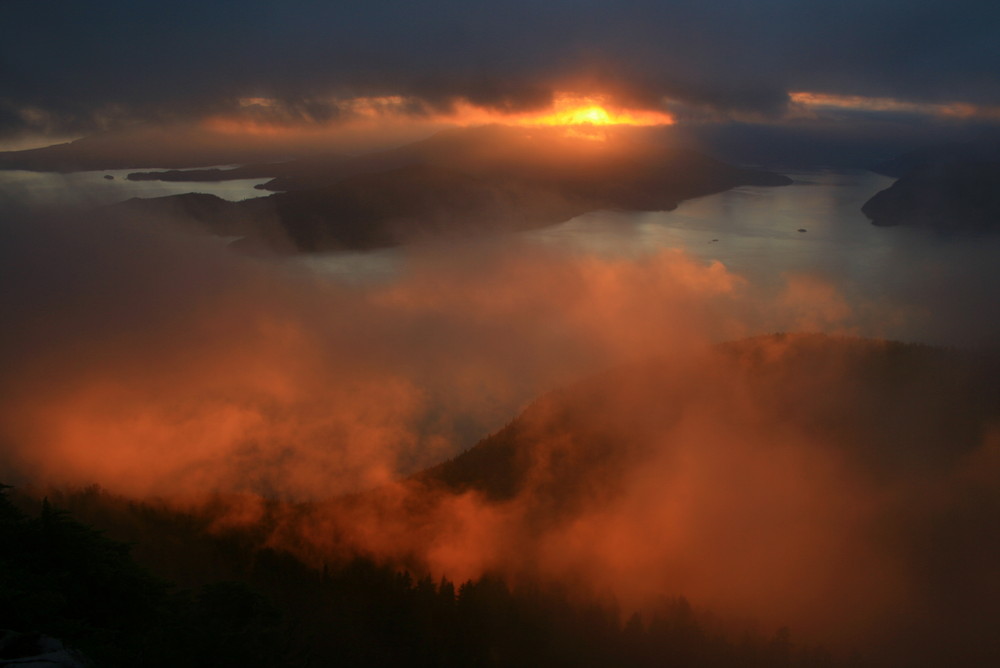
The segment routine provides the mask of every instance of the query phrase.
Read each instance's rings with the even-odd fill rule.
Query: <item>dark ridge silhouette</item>
[[[718,392],[720,413],[725,412],[723,384],[738,379],[781,416],[864,460],[866,467],[879,475],[897,475],[906,470],[932,471],[953,463],[979,444],[984,425],[1000,414],[1000,388],[994,381],[1000,374],[1000,360],[993,354],[953,351],[924,345],[811,335],[775,335],[718,345],[712,356],[726,378],[715,386],[710,379],[693,389],[667,362],[649,362],[607,372],[539,398],[507,426],[456,457],[415,475],[414,480],[458,492],[474,489],[495,500],[510,499],[539,482],[529,475],[541,449],[571,439],[574,449],[542,458],[558,464],[557,472],[532,491],[554,503],[608,486],[624,469],[652,447],[650,439],[671,429],[684,416],[687,405]],[[834,376],[846,385],[846,391],[826,392],[821,384]],[[784,348],[780,358],[769,359],[766,346],[777,340]]]
[[[220,581],[200,588],[197,592],[175,590],[165,581],[155,577],[131,558],[129,545],[111,539],[42,499],[33,517],[10,502],[5,486],[0,485],[0,627],[3,641],[0,645],[0,665],[53,665],[61,655],[77,662],[57,665],[143,666],[189,666],[230,665],[257,666],[294,665],[288,647],[289,630],[273,605],[245,584]],[[53,654],[51,648],[65,644],[67,650]]]
[[[876,226],[893,226],[898,225],[928,227],[942,233],[973,233],[994,232],[1000,229],[1000,162],[980,162],[964,160],[942,160],[914,164],[890,187],[876,194],[863,205],[862,211]]]
[[[187,225],[204,232],[224,237],[234,237],[233,244],[250,251],[265,249],[269,252],[288,253],[298,250],[289,239],[287,230],[278,222],[272,198],[246,200],[241,202],[227,201],[213,194],[199,193],[184,193],[152,199],[134,198],[109,206],[105,210],[129,219],[142,220],[152,218],[164,219],[173,224]]]
[[[525,523],[538,531],[570,521],[584,508],[607,507],[624,492],[622,472],[639,471],[693,410],[713,404],[713,419],[723,424],[731,420],[737,434],[760,428],[737,417],[742,397],[755,396],[753,415],[764,416],[773,429],[790,430],[833,450],[886,490],[918,480],[954,480],[972,458],[983,456],[983,438],[1000,417],[1000,360],[995,353],[971,353],[907,344],[814,336],[764,337],[719,347],[704,369],[705,381],[696,383],[666,363],[646,364],[613,371],[541,398],[507,426],[455,458],[414,476],[417,483],[453,493],[476,492],[498,504],[527,498]],[[883,640],[895,657],[910,654],[910,659],[885,659],[887,665],[937,666],[956,662],[971,666],[991,666],[1000,655],[1000,648],[987,621],[1000,615],[998,577],[1000,542],[992,528],[1000,519],[1000,495],[984,491],[995,469],[986,464],[983,481],[953,492],[943,507],[926,512],[917,497],[883,528],[913,579],[913,603],[921,612]],[[771,344],[781,342],[782,353],[776,356]]]
[[[145,215],[189,215],[216,233],[248,237],[247,243],[260,242],[254,224],[269,218],[299,252],[383,247],[433,237],[529,229],[557,223],[596,209],[671,210],[681,201],[743,185],[786,185],[791,180],[773,173],[736,168],[692,151],[632,141],[628,136],[614,136],[603,142],[566,136],[560,130],[489,127],[442,132],[426,140],[395,149],[342,162],[325,158],[266,166],[284,174],[267,185],[282,192],[268,197],[233,204],[185,196],[129,201],[127,210]],[[242,230],[232,221],[254,220]],[[263,241],[268,246],[275,233]],[[262,174],[256,166],[249,173]]]
[[[582,194],[559,192],[524,179],[506,178],[491,179],[436,166],[416,165],[385,172],[357,175],[321,189],[285,192],[266,198],[273,203],[275,214],[299,250],[307,252],[341,248],[374,248],[434,237],[523,230],[563,221],[590,210],[593,201]]]
[[[242,217],[237,214],[238,209],[230,205],[234,204],[213,194],[199,193],[185,193],[156,198],[158,212],[164,215],[193,222],[213,225],[213,229],[222,235],[240,228]],[[149,199],[132,198],[114,207],[118,210],[126,212],[133,211],[139,212],[147,210]]]
[[[109,208],[113,212],[139,218],[153,216],[194,223],[216,235],[241,237],[237,244],[244,248],[264,247],[276,252],[312,252],[348,249],[371,249],[442,236],[462,236],[529,229],[567,220],[591,209],[590,203],[582,197],[565,196],[533,184],[511,179],[489,180],[448,169],[426,166],[413,166],[381,173],[357,175],[321,189],[296,191],[231,203],[213,195],[191,193],[152,199],[135,198]]]
[[[338,539],[339,523],[397,521],[426,527],[442,498],[473,491],[492,504],[526,498],[524,531],[542,532],[622,494],[623,472],[641,465],[695,406],[714,406],[712,419],[752,430],[760,416],[782,415],[781,431],[791,429],[838,451],[886,489],[903,489],[919,480],[951,480],[1000,415],[1000,361],[995,354],[954,351],[919,345],[813,335],[777,335],[720,345],[698,364],[698,383],[674,363],[654,361],[612,370],[543,396],[501,430],[455,458],[411,477],[405,484],[414,491],[405,508],[393,507],[386,489],[321,502],[297,503],[263,498],[259,519],[250,524],[219,524],[241,499],[219,496],[189,513],[108,495],[97,489],[49,494],[50,498],[121,540],[135,543],[135,556],[160,575],[192,588],[224,580],[240,580],[267,597],[257,600],[244,590],[222,592],[216,605],[230,611],[265,609],[268,600],[288,619],[289,656],[270,665],[327,665],[334,657],[349,665],[403,666],[534,665],[652,666],[660,665],[721,666],[947,665],[990,666],[1000,654],[993,622],[998,612],[997,570],[1000,542],[992,528],[1000,514],[1000,496],[974,484],[952,493],[934,492],[944,506],[893,506],[893,518],[879,528],[919,587],[911,599],[920,614],[886,643],[905,646],[902,662],[841,661],[818,649],[796,646],[784,630],[775,635],[738,631],[676,597],[625,621],[612,603],[526,577],[509,581],[490,573],[463,584],[431,580],[418,554],[377,555]],[[243,626],[267,634],[280,626],[262,613]],[[300,526],[323,527],[319,547]],[[71,639],[46,627],[21,623],[21,627]],[[0,515],[22,522],[8,503]],[[754,411],[739,413],[748,396],[754,398]],[[210,647],[216,630],[196,635]]]
[[[209,532],[209,518],[115,497],[94,488],[56,495],[59,501],[138,543],[137,549],[157,554],[159,563],[172,562],[181,582],[198,589],[175,591],[134,564],[123,543],[114,542],[42,500],[38,518],[30,518],[0,493],[0,535],[14,551],[4,550],[0,563],[15,585],[0,590],[0,626],[15,628],[0,660],[24,658],[35,644],[26,642],[45,633],[65,639],[82,660],[105,666],[321,666],[338,665],[446,667],[492,666],[513,668],[532,665],[652,667],[669,662],[696,666],[827,668],[840,665],[824,648],[794,644],[787,628],[766,636],[751,628],[734,629],[680,597],[664,597],[648,613],[623,619],[613,601],[584,601],[560,588],[527,583],[515,587],[492,574],[457,585],[446,579],[434,580],[360,557],[318,569],[309,568],[286,552],[266,547],[251,531]]]

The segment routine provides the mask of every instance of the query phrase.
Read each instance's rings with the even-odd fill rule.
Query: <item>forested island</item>
[[[189,177],[183,172],[132,174],[129,179],[181,178],[274,177],[265,187],[279,192],[271,196],[232,203],[213,196],[193,194],[124,202],[118,208],[129,213],[164,216],[192,221],[219,235],[242,237],[244,247],[263,246],[288,253],[377,248],[433,238],[524,230],[558,223],[590,211],[605,209],[649,211],[674,209],[680,201],[746,185],[778,186],[791,183],[789,178],[769,172],[733,167],[691,150],[633,140],[627,135],[613,135],[601,140],[566,135],[561,129],[531,129],[488,126],[444,131],[428,139],[388,151],[347,159],[341,156],[315,157],[280,164],[256,165],[229,171],[195,172]]]
[[[874,166],[873,171],[898,178],[892,186],[876,194],[863,205],[862,212],[877,226],[913,226],[930,228],[942,234],[960,234],[994,232],[1000,229],[1000,145],[993,142],[970,144],[949,144],[919,149]]]

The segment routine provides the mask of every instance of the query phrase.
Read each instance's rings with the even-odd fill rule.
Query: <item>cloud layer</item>
[[[728,301],[741,283],[719,265],[706,267],[672,252],[636,264],[570,256],[512,245],[427,248],[406,259],[400,276],[388,282],[356,286],[311,272],[288,261],[245,258],[228,251],[220,242],[192,237],[165,225],[55,216],[8,220],[2,284],[7,311],[18,326],[4,331],[6,441],[31,473],[56,482],[98,481],[134,494],[238,488],[318,497],[378,482],[465,445],[511,416],[522,403],[552,385],[642,351],[692,345],[706,326],[728,332],[727,318],[711,305]]]
[[[129,119],[177,119],[235,111],[246,98],[265,97],[279,101],[281,112],[287,119],[326,122],[349,112],[328,99],[373,95],[410,95],[416,116],[446,110],[458,100],[501,111],[519,111],[547,106],[555,91],[595,88],[641,107],[661,109],[666,104],[703,113],[775,115],[786,109],[789,92],[801,91],[950,103],[1000,105],[994,81],[1000,62],[995,36],[999,20],[991,4],[983,1],[911,3],[894,0],[844,2],[822,8],[788,0],[759,3],[673,1],[509,3],[502,12],[487,3],[383,3],[349,8],[308,2],[199,4],[185,1],[157,7],[110,1],[82,7],[54,1],[24,2],[6,2],[0,56],[4,85],[0,93],[0,129],[5,131],[87,132]]]
[[[96,484],[138,498],[160,497],[188,507],[214,498],[219,528],[267,520],[271,542],[319,563],[357,552],[460,580],[496,570],[512,578],[550,578],[640,610],[660,594],[684,594],[721,613],[775,626],[792,622],[799,637],[906,658],[954,656],[957,647],[987,655],[986,629],[1000,548],[987,530],[997,513],[997,431],[987,420],[995,395],[967,395],[950,357],[913,367],[899,351],[865,357],[866,346],[809,338],[758,342],[719,358],[710,344],[760,332],[804,328],[843,333],[861,325],[852,303],[818,276],[797,276],[770,294],[724,268],[670,250],[634,258],[610,258],[509,240],[418,246],[396,257],[396,270],[363,283],[348,282],[287,259],[245,257],[166,222],[103,218],[99,213],[6,215],[0,273],[4,312],[18,325],[1,333],[0,461],[10,481],[65,486]],[[627,366],[534,404],[520,423],[520,483],[505,493],[398,483],[399,476],[448,458],[508,421],[533,397],[623,363]],[[331,502],[338,494],[373,488],[379,493]],[[261,496],[314,504],[266,505]]]

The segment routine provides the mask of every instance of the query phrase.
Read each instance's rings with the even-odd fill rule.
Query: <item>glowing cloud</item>
[[[609,97],[602,95],[581,95],[573,93],[557,93],[549,107],[541,110],[514,114],[498,112],[467,104],[459,105],[454,113],[442,119],[451,124],[462,126],[497,124],[524,127],[564,127],[570,134],[592,139],[603,139],[600,129],[613,126],[625,126],[642,127],[672,125],[674,121],[673,117],[663,111],[630,109],[616,105]]]
[[[930,116],[940,118],[961,118],[1000,119],[1000,107],[987,107],[958,102],[938,103],[915,102],[885,97],[870,97],[855,95],[841,95],[803,91],[788,93],[792,104],[800,110],[809,113],[819,110],[832,110],[904,113]]]
[[[238,109],[234,114],[216,115],[205,119],[201,126],[220,133],[273,136],[307,133],[315,134],[375,125],[381,126],[397,124],[424,126],[471,126],[493,124],[534,127],[594,128],[608,126],[649,126],[672,125],[675,119],[668,113],[657,110],[627,108],[617,104],[607,95],[583,95],[566,92],[556,93],[549,107],[527,112],[510,113],[478,106],[465,101],[457,101],[450,110],[435,113],[418,99],[400,95],[318,99],[318,105],[330,111],[328,117],[322,118],[285,105],[278,100],[262,97],[249,97],[238,99]]]
[[[651,110],[636,110],[617,107],[605,96],[582,96],[569,93],[561,93],[556,96],[551,110],[539,114],[523,115],[514,119],[513,124],[528,126],[565,126],[588,125],[598,126],[615,125],[644,126],[669,125],[674,123],[673,117],[663,112]]]

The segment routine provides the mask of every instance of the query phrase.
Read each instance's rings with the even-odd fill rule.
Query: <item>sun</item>
[[[607,110],[601,106],[595,105],[584,106],[555,113],[553,118],[545,120],[551,120],[553,125],[580,125],[584,124],[597,125],[609,125],[614,124],[614,120]]]
[[[584,96],[566,93],[562,93],[555,96],[551,110],[533,115],[525,115],[515,120],[518,125],[533,126],[599,126],[620,125],[645,126],[673,124],[674,120],[668,113],[652,110],[631,110],[615,107],[603,96]]]
[[[557,92],[549,106],[536,111],[516,113],[501,113],[466,104],[459,104],[449,120],[461,126],[496,124],[521,127],[561,127],[576,133],[592,133],[609,126],[662,126],[675,124],[674,118],[667,112],[654,109],[633,109],[617,103],[608,96],[597,94],[585,94]]]

